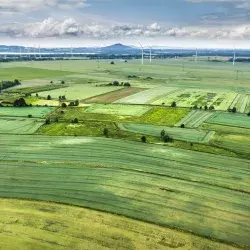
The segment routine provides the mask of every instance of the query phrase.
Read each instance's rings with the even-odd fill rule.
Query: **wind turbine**
[[[149,46],[150,50],[150,64],[152,61],[152,48],[153,47]]]
[[[144,62],[144,48],[139,42],[141,49],[142,56],[141,63],[143,66]]]
[[[198,54],[198,49],[196,47],[196,54],[195,61],[197,64]]]
[[[236,54],[236,50],[234,44],[233,46],[234,50],[233,55],[233,65],[235,65]]]

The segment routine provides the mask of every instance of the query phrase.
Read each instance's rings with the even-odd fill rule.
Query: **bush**
[[[67,105],[66,103],[62,103],[61,106],[62,107],[64,108],[68,106]]]
[[[206,104],[204,108],[206,110],[208,110],[208,106]]]
[[[65,84],[65,81],[61,81],[61,84]]]
[[[32,118],[32,115],[30,114],[29,113],[28,118]]]
[[[47,100],[51,100],[51,96],[49,94],[47,97]]]
[[[13,104],[13,106],[18,107],[24,107],[28,106],[24,98],[20,98],[20,99],[15,100]]]
[[[142,136],[141,139],[142,142],[145,143],[147,142],[147,140],[146,136]]]
[[[75,104],[72,100],[68,106],[75,106]]]
[[[210,106],[209,109],[210,110],[214,110],[216,108],[214,106]]]
[[[185,124],[181,124],[181,128],[185,128]]]
[[[177,105],[175,101],[173,103],[172,101],[171,107],[177,107]]]
[[[75,106],[79,106],[79,100],[75,100]]]
[[[238,112],[237,111],[236,107],[233,107],[232,112],[234,113]]]
[[[162,105],[165,105],[165,102],[162,102]]]
[[[36,97],[40,96],[38,94],[38,93],[36,93]]]
[[[125,85],[123,86],[127,87],[131,87],[131,84],[128,82],[127,82],[123,84]]]
[[[173,140],[169,135],[165,135],[163,138],[163,141],[166,143],[174,141]]]
[[[109,128],[104,128],[103,133],[107,138],[109,133],[108,129]]]
[[[113,86],[119,86],[119,82],[117,80],[113,82]]]
[[[66,96],[64,95],[62,96],[61,97],[62,100],[66,100]]]
[[[250,112],[248,112],[247,116],[250,116]]]
[[[53,84],[53,81],[50,81],[51,84]]]
[[[194,105],[193,109],[198,109],[198,106],[196,105]]]
[[[110,61],[112,62],[109,64],[114,65],[115,64],[114,61]]]
[[[160,134],[162,139],[163,137],[164,139],[165,134],[165,130],[163,129]]]

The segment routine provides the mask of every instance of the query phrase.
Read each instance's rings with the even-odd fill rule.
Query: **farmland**
[[[21,86],[10,88],[0,94],[0,207],[5,207],[0,216],[1,242],[5,249],[156,249],[249,249],[250,169],[250,117],[246,115],[250,110],[250,80],[249,65],[238,63],[234,67],[229,63],[201,61],[195,64],[192,57],[154,61],[150,64],[146,61],[142,67],[139,60],[114,60],[114,66],[108,60],[75,60],[4,63],[0,69],[0,80],[21,79]],[[19,98],[24,98],[29,107],[12,107],[12,103]],[[170,140],[166,142],[160,134],[163,129]],[[236,81],[236,70],[243,72]],[[125,82],[129,82],[132,87],[124,87]]]
[[[28,117],[28,115],[31,115],[33,117],[43,118],[53,110],[53,108],[49,107],[21,107],[23,108],[17,107],[1,107],[0,110],[0,118],[1,116],[16,117]]]
[[[123,130],[131,132],[159,137],[162,130],[164,130],[166,134],[170,136],[174,139],[192,142],[209,142],[210,138],[214,135],[213,131],[209,132],[206,132],[201,130],[189,129],[175,128],[171,128],[164,126],[158,126],[145,124],[127,123],[122,123],[118,126]]]
[[[7,136],[1,135],[0,156],[5,159],[1,164],[1,182],[0,193],[1,197],[22,198],[40,200],[47,200],[77,205],[113,213],[163,226],[189,231],[200,236],[219,240],[229,244],[233,243],[239,246],[245,246],[249,244],[248,220],[250,186],[248,181],[249,177],[248,169],[249,161],[177,149],[164,148],[154,145],[145,145],[117,140],[92,138],[33,136]],[[11,156],[11,162],[6,159],[7,155]],[[5,149],[8,141],[8,151]],[[194,225],[193,221],[200,221]],[[136,150],[140,145],[140,151]]]
[[[224,113],[219,112],[214,114],[206,121],[209,123],[221,124],[222,125],[232,126],[246,128],[250,128],[250,124],[249,119],[250,118],[245,115],[240,114],[236,114]]]
[[[35,133],[38,129],[40,127],[44,124],[44,121],[39,119],[28,118],[20,118],[4,117],[0,117],[0,133],[13,134],[31,134]]]
[[[35,249],[56,249],[63,249],[67,248],[88,249],[106,248],[119,249],[130,249],[135,248],[140,250],[149,249],[162,250],[168,248],[182,247],[193,249],[204,249],[208,244],[215,250],[223,249],[228,250],[235,250],[236,248],[228,246],[224,244],[212,242],[202,238],[188,235],[184,233],[150,224],[106,213],[99,212],[92,210],[57,204],[33,201],[23,201],[11,199],[0,199],[0,206],[4,208],[1,212],[1,216],[0,223],[5,227],[1,232],[1,245],[6,249],[14,249],[12,248],[26,249],[31,246]],[[10,242],[11,236],[14,234],[18,236],[16,240]],[[28,239],[27,234],[31,236]]]

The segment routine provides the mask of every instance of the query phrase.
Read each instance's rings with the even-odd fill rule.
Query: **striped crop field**
[[[173,139],[191,142],[209,142],[212,137],[215,133],[213,131],[207,132],[202,130],[183,128],[171,127],[152,125],[147,124],[127,123],[119,123],[118,125],[121,130],[129,131],[130,132],[148,135],[155,136],[159,137],[162,130],[165,130],[166,134],[173,138]]]
[[[179,88],[171,87],[167,87],[162,86],[158,87],[146,90],[129,96],[121,99],[115,102],[119,103],[138,104],[147,104],[151,103],[156,99],[163,95],[166,95],[177,90]]]
[[[250,117],[249,117],[245,114],[238,114],[230,113],[216,112],[205,122],[210,123],[211,123],[224,125],[238,127],[246,128],[250,128]]]
[[[86,113],[105,114],[113,115],[128,116],[140,116],[142,115],[151,109],[152,108],[148,106],[138,105],[132,105],[112,104],[95,104],[85,109],[84,113],[85,111]]]
[[[9,134],[32,134],[36,132],[44,123],[44,121],[42,120],[30,118],[23,118],[5,117],[0,117],[0,133]]]
[[[191,234],[247,249],[250,245],[249,230],[250,219],[249,215],[250,203],[250,161],[243,159],[234,158],[168,147],[118,140],[83,137],[73,137],[10,135],[0,135],[0,179],[0,197],[49,201],[75,205],[116,214],[173,229],[177,229]],[[211,245],[210,249],[214,249]]]
[[[179,127],[183,124],[188,128],[197,128],[210,117],[215,113],[208,111],[197,110],[193,110],[188,114],[181,120],[177,123],[176,122],[175,126]]]
[[[237,111],[238,112],[242,113],[246,112],[248,102],[249,96],[249,95],[240,94],[240,97],[237,102],[235,106],[233,107],[236,107]]]
[[[146,250],[152,249],[156,250],[175,249],[205,249],[209,246],[214,250],[236,250],[237,248],[220,243],[213,242],[206,239],[174,230],[112,214],[92,210],[83,208],[48,202],[33,201],[10,199],[0,199],[1,215],[0,223],[1,227],[1,247],[6,250],[13,249],[91,249],[122,249],[133,250],[131,249]]]
[[[0,118],[1,116],[18,117],[28,117],[28,115],[32,115],[32,117],[41,118],[43,118],[55,109],[51,107],[0,107]]]

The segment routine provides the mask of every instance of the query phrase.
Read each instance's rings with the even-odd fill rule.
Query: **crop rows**
[[[0,174],[0,197],[24,198],[39,200],[47,200],[78,205],[122,215],[172,228],[176,228],[209,238],[241,246],[249,246],[249,231],[250,187],[249,182],[250,172],[249,165],[250,161],[239,159],[160,146],[115,140],[81,137],[17,136],[10,136],[0,135],[0,157],[1,161]]]
[[[188,128],[197,128],[204,122],[212,116],[213,114],[212,112],[197,110],[192,110],[191,112],[180,121],[176,124],[174,125],[178,127],[182,125],[183,124]]]
[[[148,135],[155,136],[159,137],[161,133],[162,130],[164,130],[166,134],[173,138],[173,139],[191,142],[209,142],[209,141],[214,133],[211,131],[213,133],[207,132],[202,130],[177,128],[177,127],[171,128],[173,127],[160,126],[144,124],[128,123],[120,123],[119,125],[120,129],[131,132],[136,133]]]

